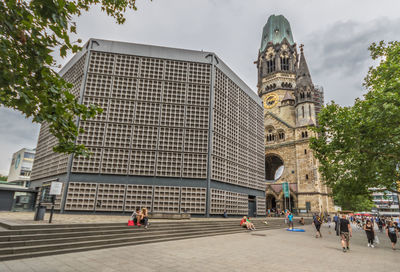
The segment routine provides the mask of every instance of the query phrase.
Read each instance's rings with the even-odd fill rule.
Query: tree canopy
[[[80,40],[70,41],[70,35],[76,32],[76,23],[72,21],[73,16],[79,16],[84,11],[88,11],[92,5],[101,5],[101,9],[116,20],[119,25],[125,22],[123,14],[127,9],[136,9],[135,0],[32,0],[28,1],[20,0],[2,0],[0,4],[0,105],[18,110],[27,117],[32,117],[33,122],[39,123],[48,122],[52,134],[58,139],[58,145],[54,147],[55,152],[72,153],[79,155],[87,155],[87,149],[82,145],[74,145],[79,132],[76,122],[77,118],[86,119],[94,116],[102,110],[98,107],[91,105],[87,107],[79,103],[76,97],[69,92],[72,85],[61,78],[56,72],[57,65],[54,56],[58,54],[62,57],[66,56],[68,51],[74,53],[81,49],[78,45]]]
[[[364,82],[367,92],[362,99],[356,99],[354,105],[349,107],[343,107],[333,102],[325,106],[321,111],[318,118],[319,126],[314,128],[320,137],[311,138],[311,147],[320,163],[320,171],[326,183],[332,189],[335,201],[344,208],[351,209],[363,202],[363,207],[368,207],[372,204],[370,188],[386,189],[393,192],[398,192],[398,186],[397,182],[400,178],[399,164],[400,160],[400,42],[394,42],[386,43],[382,41],[378,43],[373,43],[369,48],[373,60],[380,60],[379,65],[370,68]]]

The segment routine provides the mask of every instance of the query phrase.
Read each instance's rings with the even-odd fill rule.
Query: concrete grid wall
[[[206,198],[206,188],[169,186],[119,184],[97,183],[72,182],[69,185],[65,209],[67,211],[98,211],[121,212],[131,212],[138,208],[146,208],[151,212],[176,213],[205,214]]]
[[[80,121],[78,125],[86,131],[77,138],[77,144],[84,144],[93,153],[90,158],[77,157],[72,160],[71,175],[94,175],[98,175],[108,182],[69,182],[65,203],[65,210],[98,211],[130,211],[137,207],[146,207],[155,212],[188,212],[203,215],[206,211],[206,195],[209,136],[213,139],[210,174],[212,180],[239,187],[231,189],[243,192],[246,188],[264,191],[264,177],[263,108],[255,100],[239,87],[244,84],[226,67],[215,68],[205,59],[201,62],[191,61],[185,56],[186,61],[90,50],[71,65],[67,64],[63,77],[74,84],[73,92],[85,104],[95,104],[103,108],[103,113],[90,120]],[[39,160],[35,163],[33,176],[37,180],[67,172],[68,157],[64,155],[55,155],[51,149],[56,143],[45,124],[41,129],[38,145]],[[209,196],[214,212],[228,208],[230,214],[247,214],[247,194],[227,190],[224,194],[223,207],[214,202],[215,197]],[[121,184],[117,179],[124,176],[150,178],[190,179],[197,180],[193,187],[183,185],[137,184]],[[213,98],[211,91],[211,74],[216,73]],[[210,114],[214,114],[213,131],[209,134]],[[215,99],[215,107],[210,109],[211,99]]]
[[[212,170],[212,179],[228,183],[260,190],[264,190],[264,137],[263,108],[255,101],[251,98],[233,81],[220,70],[216,68],[215,97],[213,135]]]
[[[35,157],[32,171],[31,180],[34,180],[65,173],[67,172],[68,155],[60,154],[53,152],[53,147],[57,144],[57,140],[50,132],[49,124],[45,123],[40,126],[41,127],[38,139]],[[84,75],[84,68],[87,54],[85,54],[62,76],[65,80],[73,85],[70,91],[77,97],[79,97],[81,87]]]
[[[79,135],[78,144],[85,144],[93,154],[93,158],[87,159],[80,157],[73,160],[72,172],[86,173],[197,178],[207,178],[207,155],[211,65],[207,64],[115,54],[102,52],[91,52],[86,85],[83,98],[83,104],[95,104],[103,108],[103,113],[91,120],[80,122],[80,126],[85,129],[86,133]]]

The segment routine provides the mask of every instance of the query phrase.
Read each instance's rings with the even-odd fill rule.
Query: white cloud
[[[363,93],[361,84],[371,62],[367,49],[370,42],[383,39],[400,40],[400,17],[398,13],[400,2],[395,0],[382,0],[378,3],[373,0],[309,0],[305,1],[291,0],[282,1],[262,0],[241,1],[237,0],[170,0],[166,1],[156,0],[137,0],[138,10],[126,12],[127,22],[123,25],[118,25],[97,7],[77,18],[78,30],[76,37],[82,38],[84,42],[90,38],[99,38],[199,50],[214,51],[256,92],[257,75],[256,66],[252,63],[257,57],[262,29],[270,14],[283,14],[290,22],[296,43],[305,43],[305,52],[314,83],[324,86],[326,101],[333,99],[344,105],[350,105],[355,98]],[[38,125],[32,124],[18,113],[0,108],[0,173],[7,174],[12,153],[23,147],[35,147],[38,135]],[[70,55],[60,63],[66,63],[72,56]]]

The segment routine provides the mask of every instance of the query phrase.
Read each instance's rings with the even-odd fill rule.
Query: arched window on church
[[[266,65],[267,63],[267,72],[270,73],[274,71],[275,71],[275,58],[271,57],[271,59],[267,60]]]
[[[269,127],[267,127],[266,130],[267,131],[266,140],[267,142],[271,142],[275,141],[276,137],[275,135],[275,131],[273,127],[271,126]]]
[[[302,106],[302,118],[304,118],[304,106]]]
[[[309,92],[307,92],[307,98],[311,98],[311,93]]]
[[[284,71],[289,71],[289,58],[287,56],[283,56],[282,58],[281,56],[281,69]]]
[[[309,105],[309,116],[311,119],[312,114],[311,116],[311,105]]]
[[[280,140],[284,140],[285,139],[285,135],[284,131],[280,130],[282,131],[278,131],[278,139]]]

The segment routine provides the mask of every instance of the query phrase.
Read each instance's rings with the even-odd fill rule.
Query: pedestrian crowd
[[[322,238],[322,236],[320,228],[323,223],[328,223],[329,229],[331,226],[331,222],[333,221],[335,227],[336,235],[340,236],[343,253],[350,250],[350,239],[352,236],[352,224],[355,228],[364,230],[366,234],[367,242],[368,247],[374,248],[376,244],[380,243],[378,236],[375,233],[375,225],[381,234],[385,231],[385,233],[391,243],[393,250],[396,250],[395,246],[399,237],[400,225],[398,220],[390,217],[380,217],[357,215],[352,214],[348,215],[344,214],[340,216],[336,213],[332,218],[326,214],[313,214],[313,224],[316,230],[316,238]]]

